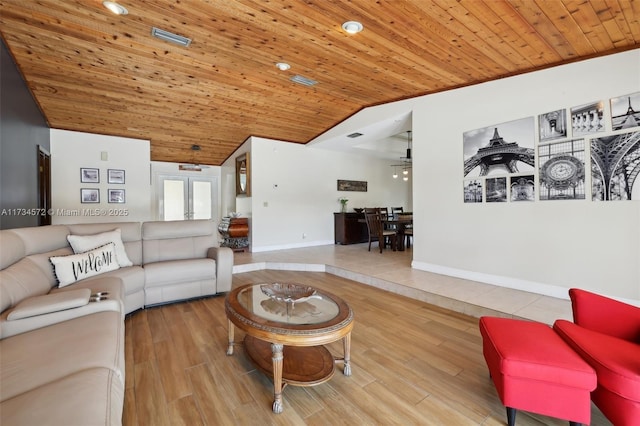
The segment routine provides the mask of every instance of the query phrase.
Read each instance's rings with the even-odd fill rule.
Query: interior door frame
[[[51,213],[51,154],[47,149],[40,145],[38,145],[37,171],[38,175],[37,179],[38,191],[38,226],[51,225],[52,220]]]

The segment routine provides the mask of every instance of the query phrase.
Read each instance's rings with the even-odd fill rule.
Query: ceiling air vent
[[[364,134],[357,132],[353,132],[355,133],[352,133],[348,135],[347,136],[347,137],[352,138],[356,138],[361,136]]]
[[[191,39],[169,32],[155,27],[153,27],[151,32],[152,36],[168,42],[170,42],[184,47],[188,47],[191,43]]]
[[[318,83],[317,81],[298,75],[295,75],[290,78],[290,80],[296,83],[301,84],[307,86],[312,86]]]

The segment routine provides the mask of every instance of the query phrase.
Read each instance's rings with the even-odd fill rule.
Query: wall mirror
[[[236,157],[236,195],[243,195],[250,196],[251,194],[250,162],[250,153],[246,153]]]

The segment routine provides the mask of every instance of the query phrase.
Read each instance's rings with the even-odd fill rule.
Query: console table
[[[366,242],[368,241],[368,232],[364,213],[348,212],[350,213],[334,213],[334,238],[336,244],[354,244]]]

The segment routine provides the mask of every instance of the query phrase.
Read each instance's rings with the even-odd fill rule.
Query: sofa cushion
[[[156,287],[178,283],[187,283],[202,280],[215,280],[216,274],[216,263],[214,259],[205,258],[203,259],[195,259],[168,261],[151,263],[144,266],[145,274],[146,287]]]
[[[114,244],[115,252],[117,261],[120,267],[132,266],[133,264],[129,259],[125,250],[122,240],[120,227],[113,230],[97,234],[89,235],[68,235],[67,239],[73,250],[77,254],[83,253],[105,245],[111,242]]]
[[[65,286],[80,280],[86,278],[106,272],[114,270],[119,268],[116,258],[114,242],[108,244],[80,254],[64,256],[53,256],[49,259],[54,266],[55,274],[61,287]]]
[[[103,426],[107,425],[122,426],[122,419],[124,395],[124,387],[117,375],[113,370],[105,368],[90,368],[65,377],[4,401],[0,405],[0,424],[16,426],[51,425],[74,425],[78,426],[99,425]]]
[[[24,244],[19,235],[9,230],[0,230],[0,240],[2,243],[2,250],[0,250],[0,269],[3,269],[15,263],[24,257],[26,252]]]
[[[218,246],[216,225],[210,220],[191,220],[187,221],[145,222],[142,226],[143,254],[143,263],[145,264],[170,260],[205,258],[210,247]]]
[[[0,281],[1,285],[0,294],[0,311],[2,312],[29,297],[46,294],[50,291],[51,287],[48,276],[41,270],[31,258],[24,258],[0,272]]]
[[[618,338],[587,329],[566,320],[557,320],[554,324],[555,331],[589,364],[596,370],[598,385],[606,388],[610,391],[624,398],[635,401],[640,401],[640,345]]]
[[[69,233],[68,227],[64,225],[49,225],[51,226],[33,227],[11,229],[11,231],[19,236],[23,243],[26,256],[56,250],[64,247],[68,247],[68,243],[66,238]]]
[[[109,277],[115,277],[120,279],[123,283],[123,287],[121,299],[124,303],[124,312],[127,314],[143,307],[144,305],[144,294],[145,276],[144,269],[140,266],[134,266],[122,268],[92,277],[86,279],[72,285],[78,285],[94,287],[93,281]]]
[[[75,373],[92,368],[105,368],[114,371],[119,380],[124,384],[124,322],[120,313],[111,311],[97,313],[66,321],[0,340],[0,383],[0,401],[4,401]]]

